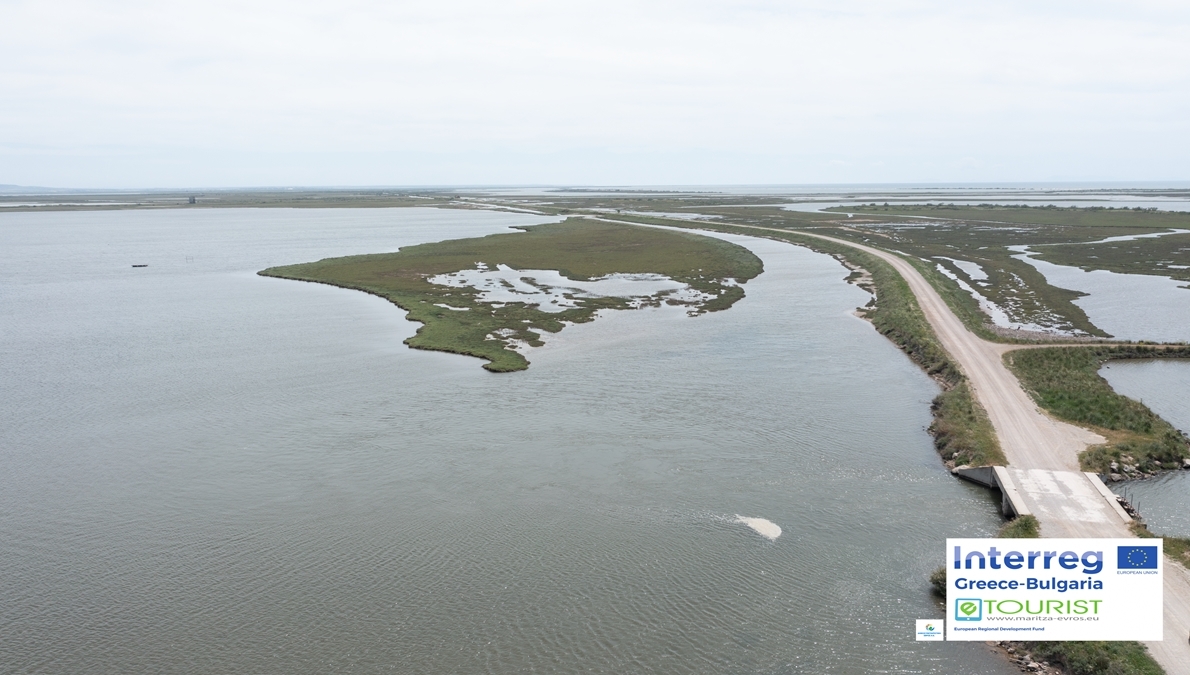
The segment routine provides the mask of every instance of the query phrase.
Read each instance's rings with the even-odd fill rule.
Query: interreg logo
[[[958,621],[982,621],[982,599],[961,598],[956,600],[955,605],[955,619]]]
[[[1158,569],[1158,555],[1156,546],[1119,546],[1117,553],[1117,569]]]
[[[953,568],[956,570],[965,569],[1019,570],[1024,569],[1057,569],[1074,570],[1081,565],[1083,573],[1089,575],[1099,574],[1103,568],[1103,551],[1084,550],[1081,554],[1074,551],[1045,550],[1023,551],[1000,551],[994,545],[985,550],[976,549],[964,552],[960,546],[954,546]],[[1156,551],[1156,547],[1121,547],[1120,560],[1123,560],[1123,548],[1148,548]]]

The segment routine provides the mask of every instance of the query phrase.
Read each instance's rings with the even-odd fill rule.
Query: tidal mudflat
[[[41,672],[522,672],[595,673],[853,672],[1015,673],[981,645],[915,643],[912,620],[940,616],[924,580],[939,563],[939,536],[985,536],[1001,525],[996,502],[985,490],[957,482],[942,469],[926,432],[936,385],[852,310],[868,300],[834,259],[777,242],[741,238],[766,266],[734,307],[691,319],[682,306],[619,311],[549,336],[529,370],[495,376],[463,356],[410,349],[401,343],[418,327],[388,301],[356,291],[256,276],[267,266],[503,232],[548,220],[521,215],[417,209],[253,210],[0,213],[0,370],[0,609],[2,662]],[[774,541],[738,522],[735,514],[764,519],[783,529]]]

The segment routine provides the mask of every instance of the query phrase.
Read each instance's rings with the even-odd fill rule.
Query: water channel
[[[1117,392],[1142,402],[1177,428],[1190,435],[1190,361],[1185,360],[1113,361],[1099,371]],[[1190,471],[1183,470],[1164,474],[1150,479],[1113,484],[1113,491],[1125,494],[1141,508],[1142,516],[1153,531],[1174,536],[1190,537]]]
[[[0,582],[0,661],[10,673],[379,673],[1015,673],[981,643],[914,643],[913,619],[941,617],[925,578],[942,561],[944,536],[990,536],[1001,523],[993,494],[947,475],[926,432],[935,384],[853,312],[868,296],[842,280],[848,271],[828,257],[777,242],[739,238],[763,257],[766,269],[732,310],[692,318],[673,308],[613,312],[591,323],[568,328],[531,353],[529,371],[495,376],[469,357],[409,350],[400,343],[416,329],[392,304],[360,292],[255,276],[263,267],[496,232],[543,219],[517,214],[438,210],[233,209],[0,214]],[[738,521],[737,516],[770,519],[783,533],[771,541]]]

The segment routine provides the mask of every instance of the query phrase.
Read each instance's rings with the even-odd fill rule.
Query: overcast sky
[[[81,187],[475,184],[709,184],[898,182],[1190,180],[1190,2],[846,0],[827,2],[714,1],[420,1],[228,2],[0,0],[0,183]]]

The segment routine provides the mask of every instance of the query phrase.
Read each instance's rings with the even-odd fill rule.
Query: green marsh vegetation
[[[1177,233],[1151,238],[1089,244],[1055,244],[1037,248],[1035,258],[1057,264],[1079,267],[1085,270],[1101,269],[1121,273],[1159,275],[1190,282],[1190,233]],[[1187,229],[1186,224],[1178,229]]]
[[[831,209],[856,214],[872,221],[840,223],[831,228],[839,236],[902,252],[920,260],[916,261],[969,328],[988,339],[1020,337],[992,328],[972,297],[936,269],[939,265],[999,306],[1016,322],[1033,324],[1092,337],[1111,337],[1090,323],[1083,311],[1071,302],[1082,294],[1050,285],[1039,272],[1008,247],[1029,246],[1034,257],[1057,264],[1125,273],[1158,275],[1190,280],[1190,234],[1173,234],[1130,241],[1091,243],[1110,237],[1148,235],[1190,228],[1190,214],[1133,209],[1053,207],[874,204]],[[974,277],[955,260],[976,263],[983,273]]]
[[[1047,245],[1092,241],[1112,236],[1150,233],[1169,230],[1151,223],[1126,219],[1093,227],[1080,225],[1077,210],[1062,215],[1068,222],[1053,224],[997,221],[976,208],[943,212],[945,217],[930,207],[843,207],[824,213],[789,211],[764,203],[685,206],[666,202],[664,208],[670,212],[718,216],[707,227],[743,225],[806,230],[901,253],[921,271],[971,330],[985,339],[1014,342],[1034,340],[1039,336],[996,328],[973,296],[950,277],[958,278],[1005,311],[1013,321],[1066,331],[1083,337],[1111,337],[1091,323],[1081,308],[1071,302],[1083,294],[1050,285],[1042,274],[1008,247],[1033,244],[1039,252]],[[673,224],[672,220],[636,214],[630,216],[633,220]],[[984,219],[960,220],[973,214]],[[971,266],[969,262],[980,267],[973,275]]]
[[[1002,538],[1040,538],[1040,523],[1033,515],[1026,515],[1017,517],[1010,521],[1000,528],[997,537]]]
[[[1058,418],[1093,429],[1108,439],[1108,443],[1088,450],[1080,456],[1084,470],[1131,475],[1181,468],[1184,457],[1190,457],[1190,445],[1186,436],[1141,403],[1116,393],[1098,373],[1103,364],[1111,360],[1169,358],[1190,358],[1190,346],[1110,345],[1064,346],[1015,350],[1005,354],[1005,362],[1040,406]]]
[[[541,345],[541,332],[559,332],[566,324],[591,321],[600,309],[624,309],[641,304],[619,297],[587,297],[567,295],[576,306],[551,313],[525,302],[484,303],[479,289],[430,283],[431,277],[485,267],[491,271],[502,265],[517,270],[555,270],[571,281],[589,281],[615,274],[635,275],[648,274],[662,275],[710,296],[699,300],[680,300],[661,292],[642,301],[654,307],[663,303],[688,306],[693,314],[727,309],[745,294],[739,285],[761,274],[762,262],[747,249],[728,242],[690,233],[572,218],[563,222],[520,228],[525,231],[406,247],[395,253],[343,257],[262,270],[260,275],[324,283],[364,291],[386,298],[408,312],[408,319],[425,324],[406,342],[410,347],[469,355],[488,360],[484,367],[497,373],[525,369],[530,363],[512,347],[520,342],[533,346]]]
[[[1060,264],[1086,264],[1121,272],[1175,274],[1164,262],[1185,254],[1184,234],[1108,245],[1111,257],[1094,252],[1103,245],[1086,243],[1114,236],[1167,232],[1173,228],[1190,228],[1190,214],[1120,209],[929,205],[847,206],[826,214],[781,209],[784,197],[743,196],[626,190],[610,194],[498,197],[427,191],[422,194],[332,192],[307,196],[308,205],[418,205],[475,209],[479,203],[551,214],[583,212],[612,220],[722,231],[785,240],[829,254],[871,274],[866,286],[877,296],[861,313],[943,386],[944,391],[934,402],[934,440],[942,457],[956,464],[1004,464],[985,412],[977,404],[963,378],[940,347],[903,280],[882,261],[845,246],[788,233],[758,232],[739,225],[817,232],[904,254],[922,270],[968,327],[985,338],[1013,342],[1034,342],[1041,336],[997,331],[971,295],[937,270],[938,265],[975,288],[1010,314],[1013,320],[1039,324],[1091,337],[1106,338],[1072,302],[1080,293],[1050,286],[1035,268],[1016,257],[1010,246],[1029,245],[1038,257]],[[476,340],[476,334],[495,325],[473,326],[467,339],[434,337],[426,326],[410,343],[446,342],[449,350],[495,358],[488,368],[524,368],[523,358],[491,340]],[[552,315],[520,318],[518,326],[499,326],[518,332],[512,337],[533,345],[540,330],[557,330],[562,322],[582,319]],[[234,195],[238,200],[284,201],[290,194]],[[973,276],[955,260],[977,263],[984,274]],[[713,216],[694,224],[663,215]],[[463,323],[460,311],[451,318],[439,307],[444,322]],[[507,308],[505,323],[518,323],[510,316],[526,308]],[[541,268],[557,268],[539,260],[533,264]]]
[[[830,228],[833,235],[904,254],[934,286],[968,328],[985,339],[1002,340],[1007,331],[996,328],[973,296],[940,271],[939,266],[952,276],[962,281],[1000,308],[1015,322],[1036,325],[1085,336],[1108,337],[1104,332],[1093,325],[1082,309],[1072,303],[1081,293],[1052,286],[1036,268],[1016,256],[1008,247],[1026,244],[1018,227],[995,227],[966,223],[912,223],[908,225],[891,223],[863,226],[859,229]],[[974,275],[956,260],[978,265],[982,275]]]
[[[935,571],[930,574],[929,579],[932,593],[939,598],[945,599],[947,594],[947,572],[945,566],[940,566]]]
[[[1083,228],[1123,228],[1146,227],[1157,230],[1184,227],[1190,223],[1190,213],[1137,208],[1116,208],[1108,206],[1001,205],[997,204],[962,205],[938,203],[916,204],[880,204],[872,203],[827,209],[834,212],[849,212],[868,215],[909,216],[963,221],[1029,225]]]
[[[1175,234],[1124,242],[1090,243],[1111,237],[1154,234],[1190,228],[1190,214],[1129,209],[897,204],[835,207],[824,212],[790,211],[763,197],[643,195],[559,200],[568,209],[597,208],[642,222],[675,223],[662,217],[642,215],[649,210],[681,214],[715,216],[706,227],[741,225],[807,230],[902,253],[930,280],[965,324],[984,339],[1012,342],[1066,339],[1061,337],[1005,329],[993,325],[976,300],[953,279],[961,280],[1003,310],[1013,322],[1069,333],[1085,339],[1112,337],[1090,322],[1084,311],[1073,303],[1083,293],[1054,286],[1013,247],[1028,246],[1033,257],[1058,264],[1128,273],[1154,274],[1190,280],[1190,234]]]
[[[1164,675],[1165,671],[1153,660],[1146,647],[1138,642],[1102,642],[1033,642],[1015,643],[1031,654],[1034,661],[1044,661],[1062,666],[1064,672],[1070,675]]]
[[[1024,304],[997,298],[987,287],[1005,284],[1032,301],[1033,318],[1043,314],[1050,326],[1081,331],[1085,335],[1104,336],[1071,301],[1081,294],[1049,286],[1042,275],[1007,248],[1023,243],[1046,244],[1067,241],[1092,241],[1112,236],[1151,233],[1190,223],[1190,214],[1162,214],[1149,211],[1076,209],[1004,208],[1015,219],[1006,227],[994,222],[964,222],[910,223],[873,220],[828,223],[800,221],[807,230],[903,253],[930,279],[964,322],[984,338],[1023,343],[1034,342],[1038,336],[994,334],[987,318],[970,294],[934,269],[940,262],[1005,308],[1019,310]],[[796,235],[765,232],[760,235],[797,243],[835,256],[870,271],[876,299],[862,311],[871,322],[941,384],[945,390],[933,403],[935,421],[931,428],[940,454],[956,465],[1004,464],[990,423],[961,376],[940,347],[902,279],[879,260],[848,247]],[[1184,455],[1185,442],[1170,435],[1176,431],[1141,404],[1116,394],[1096,372],[1103,359],[1169,357],[1175,352],[1123,347],[1108,356],[1106,351],[1072,369],[1053,362],[1041,368],[1028,368],[1053,350],[1019,350],[1008,359],[1021,360],[1028,372],[1016,371],[1027,389],[1046,392],[1037,400],[1053,414],[1074,423],[1092,426],[1112,441],[1083,455],[1088,469],[1106,471],[1123,456],[1150,469],[1155,458],[1163,467],[1172,467],[1174,460]],[[768,226],[747,214],[773,207],[718,208],[723,218],[690,226],[759,235],[733,223]],[[1111,429],[1089,412],[1107,405],[1118,410],[1144,409],[1143,424]],[[890,207],[887,213],[945,212],[950,216],[991,218],[994,208],[934,209],[927,207]],[[963,269],[942,257],[979,262],[989,278],[973,279]],[[1084,411],[1070,409],[1076,400],[1086,404],[1090,398],[1098,403]],[[648,218],[652,223],[677,224],[672,219]],[[1170,235],[1141,242],[1177,241]],[[818,219],[824,214],[794,214]],[[1039,381],[1045,371],[1054,376]]]
[[[1080,337],[1106,338],[1110,336],[1090,322],[1084,311],[1072,302],[1084,293],[1051,286],[1042,274],[1029,264],[1013,257],[999,262],[978,256],[970,256],[988,275],[989,281],[972,280],[965,271],[951,259],[927,261],[916,257],[906,257],[930,283],[967,328],[983,339],[996,342],[1031,342],[1040,339],[1059,341],[1069,339],[1064,336],[1030,334],[995,326],[991,318],[980,306],[976,298],[940,269],[962,280],[1002,309],[1014,320],[1069,331]]]

